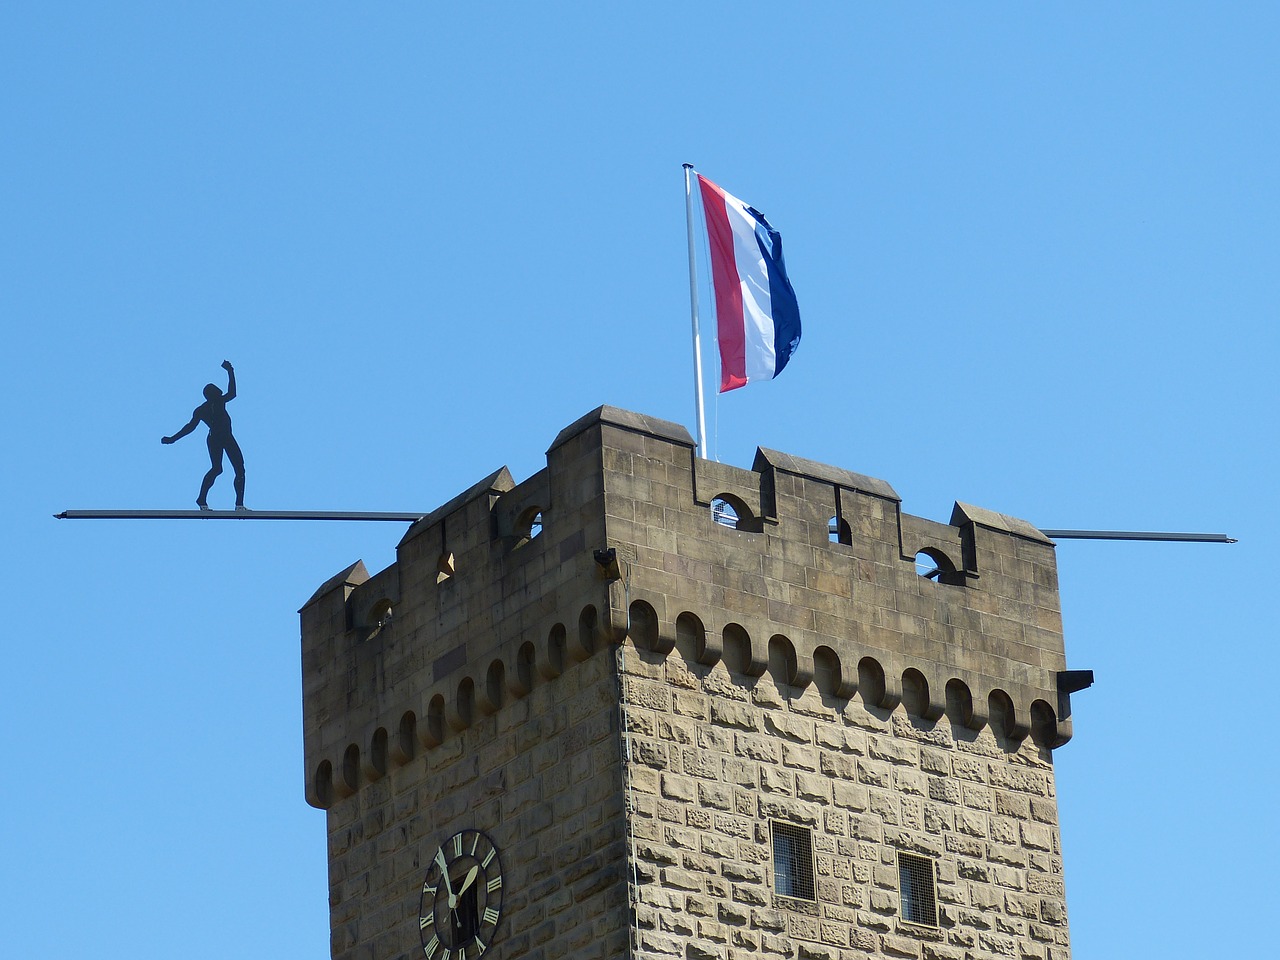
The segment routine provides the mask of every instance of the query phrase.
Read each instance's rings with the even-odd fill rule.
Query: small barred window
[[[736,529],[739,522],[739,516],[733,505],[723,498],[717,498],[712,501],[711,507],[712,519],[718,524]]]
[[[929,858],[900,852],[898,856],[901,900],[901,915],[905,921],[936,927],[938,922],[933,861]]]
[[[772,833],[775,892],[779,895],[808,900],[816,900],[811,833],[807,828],[780,822],[772,822]]]

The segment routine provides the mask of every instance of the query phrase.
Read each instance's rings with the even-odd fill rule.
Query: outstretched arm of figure
[[[162,444],[171,444],[192,432],[199,422],[198,416],[193,416],[191,420],[176,433],[171,436],[162,437]]]
[[[228,389],[223,398],[224,402],[230,401],[236,397],[236,385],[234,369],[230,361],[224,360],[221,366],[228,372]]]

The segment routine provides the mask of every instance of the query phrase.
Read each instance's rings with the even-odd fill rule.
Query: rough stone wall
[[[627,951],[625,815],[619,753],[617,687],[611,650],[603,650],[554,679],[536,684],[529,694],[328,807],[328,826],[332,957],[336,960],[404,960],[422,956],[418,918],[420,889],[434,853],[445,839],[461,829],[479,829],[490,835],[500,851],[505,888],[498,936],[484,956],[502,960],[571,957],[587,960],[623,960]]]
[[[701,960],[771,956],[817,960],[893,957],[923,960],[1064,960],[1069,954],[1053,774],[1047,751],[1031,742],[1009,743],[992,733],[909,716],[901,705],[891,712],[780,683],[770,671],[756,678],[696,663],[689,648],[662,655],[629,642],[624,649],[626,714],[632,760],[628,773],[638,883],[636,890],[640,960],[680,957]],[[773,820],[808,826],[813,832],[817,888],[816,904],[775,895],[770,828]],[[936,860],[939,927],[933,928],[902,920],[896,852],[918,853]]]

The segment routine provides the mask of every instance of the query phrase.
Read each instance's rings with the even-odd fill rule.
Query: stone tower
[[[396,563],[371,577],[360,562],[323,584],[301,611],[307,801],[327,812],[333,960],[718,958],[1064,960],[1069,952],[1051,751],[1071,736],[1053,543],[1028,523],[958,503],[948,525],[906,515],[888,483],[761,448],[750,471],[699,459],[682,426],[603,406],[560,432],[548,452],[546,469],[517,484],[504,467],[413,525],[398,545]]]

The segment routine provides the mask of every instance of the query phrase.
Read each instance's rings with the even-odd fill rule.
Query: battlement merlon
[[[695,623],[700,660],[719,659],[746,677],[768,669],[772,647],[789,648],[797,687],[820,679],[844,697],[860,692],[884,708],[906,700],[909,710],[937,720],[944,712],[976,729],[988,723],[1019,739],[1039,723],[1038,740],[1054,747],[1070,738],[1070,699],[1056,687],[1065,664],[1053,542],[1027,522],[957,502],[949,524],[903,514],[899,496],[886,482],[763,448],[749,470],[699,459],[687,429],[676,424],[604,405],[560,431],[547,453],[547,468],[517,485],[504,467],[413,525],[397,547],[397,561],[371,578],[359,563],[327,582],[301,610],[306,753],[309,778],[327,762],[339,794],[362,777],[377,777],[398,737],[415,737],[428,747],[517,695],[536,678],[551,678],[604,643],[619,641],[646,609],[654,643],[668,650]],[[737,515],[734,527],[712,519],[712,501],[728,503]],[[937,567],[928,578],[916,573],[916,557],[923,552]],[[594,556],[609,547],[618,555],[614,573]],[[321,807],[325,788],[309,779],[308,798]]]

